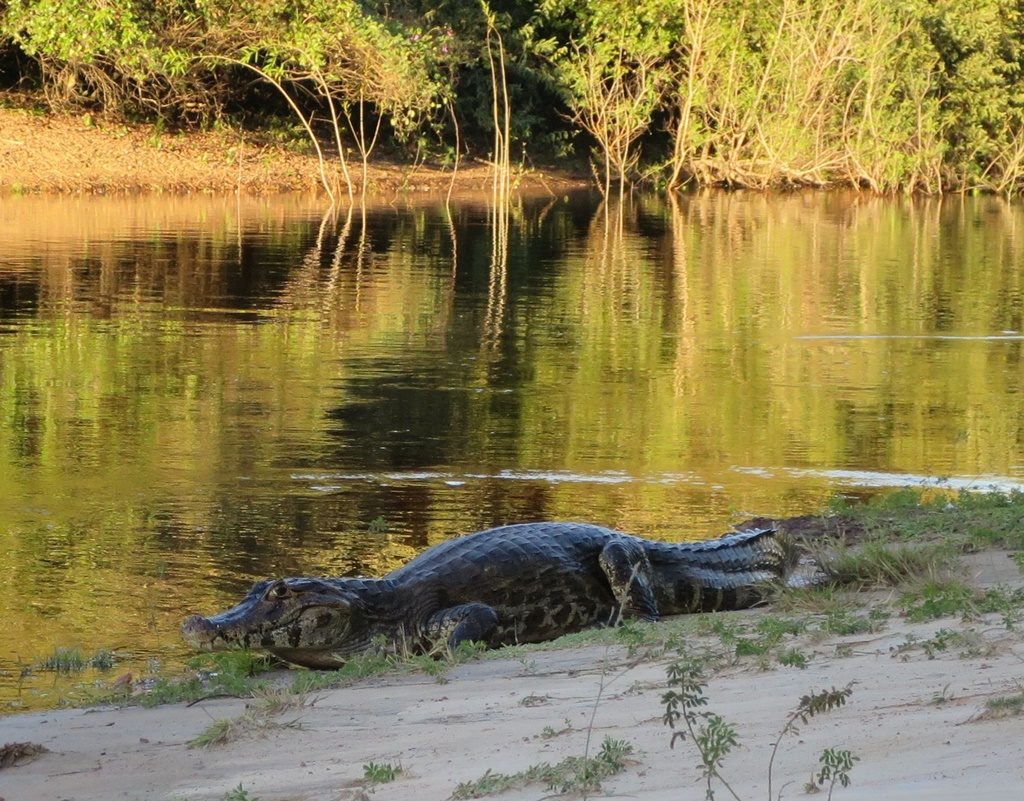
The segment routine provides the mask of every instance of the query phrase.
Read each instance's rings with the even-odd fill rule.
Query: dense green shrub
[[[541,158],[594,151],[607,185],[648,176],[672,186],[694,183],[753,186],[853,184],[880,191],[984,188],[1012,192],[1024,187],[1024,0],[762,0],[545,0],[503,3],[492,17],[503,33],[515,147]],[[457,123],[464,142],[486,153],[492,141],[485,13],[479,0],[249,0],[10,0],[0,12],[0,40],[37,64],[43,94],[52,107],[85,106],[176,121],[213,120],[227,104],[245,101],[255,73],[288,99],[287,107],[313,129],[315,120],[332,124],[338,150],[355,145],[366,161],[379,133],[393,141],[451,150]]]

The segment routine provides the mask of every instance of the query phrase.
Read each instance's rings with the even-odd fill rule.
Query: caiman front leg
[[[430,616],[424,628],[424,635],[429,642],[436,643],[444,641],[449,649],[454,650],[462,643],[476,641],[490,643],[498,625],[498,614],[494,608],[480,603],[469,603],[443,609]]]
[[[640,544],[630,540],[613,540],[604,547],[599,556],[599,563],[609,582],[612,592],[620,607],[619,618],[632,617],[639,617],[646,620],[658,620],[659,612],[652,585],[653,570],[646,553]],[[619,623],[615,619],[612,624]]]

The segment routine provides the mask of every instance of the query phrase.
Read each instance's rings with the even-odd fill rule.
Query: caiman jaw
[[[344,580],[334,581],[311,578],[291,578],[257,582],[243,601],[233,608],[212,616],[191,615],[182,623],[181,634],[186,643],[197,650],[214,651],[242,648],[263,648],[287,661],[312,667],[337,667],[345,661],[345,654],[351,651],[349,632],[353,612]]]
[[[182,636],[188,645],[198,650],[211,651],[217,649],[219,644],[222,647],[229,647],[234,644],[227,639],[207,618],[195,614],[188,617],[183,623],[181,629]]]

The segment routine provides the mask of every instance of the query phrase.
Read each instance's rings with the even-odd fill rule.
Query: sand
[[[61,710],[0,718],[0,742],[30,741],[50,749],[30,762],[0,770],[0,796],[7,801],[146,799],[220,799],[241,784],[249,797],[265,800],[446,799],[460,782],[476,780],[487,771],[510,773],[584,753],[589,735],[592,754],[605,736],[627,740],[636,750],[625,771],[606,781],[597,796],[661,799],[701,799],[704,795],[696,751],[688,741],[670,748],[670,732],[662,723],[665,668],[672,655],[628,654],[624,647],[601,645],[537,652],[472,662],[449,670],[445,684],[423,674],[382,677],[315,694],[310,705],[277,715],[278,728],[249,732],[215,748],[190,748],[187,744],[214,720],[243,714],[244,700],[212,699],[192,705]],[[848,749],[858,756],[849,788],[835,788],[835,799],[1024,799],[1024,718],[994,715],[985,702],[1021,694],[1024,675],[1024,637],[995,614],[967,621],[948,617],[919,624],[893,616],[874,633],[818,638],[798,634],[791,644],[810,658],[804,669],[746,659],[716,670],[706,690],[710,708],[738,727],[741,743],[724,761],[723,774],[742,799],[765,798],[770,749],[789,711],[804,693],[855,683],[847,705],[810,721],[782,743],[774,768],[775,790],[784,798],[800,797],[824,747]],[[1019,571],[1005,553],[987,552],[968,557],[963,571],[981,586],[1024,587]],[[403,772],[391,783],[370,785],[363,776],[369,762],[400,764]],[[972,645],[954,644],[944,651],[921,647],[942,631],[963,633]],[[541,784],[533,784],[501,794],[502,799],[539,799],[553,795]],[[726,613],[721,620],[751,624],[772,610]],[[891,597],[877,593],[860,597],[878,608],[890,605]],[[718,799],[730,797],[718,786]]]
[[[303,139],[288,146],[257,132],[226,128],[216,130],[164,131],[150,124],[131,123],[91,113],[37,113],[25,108],[4,106],[25,101],[20,96],[0,93],[0,193],[196,193],[238,192],[247,196],[288,191],[323,193],[319,166],[311,147]],[[368,167],[368,193],[390,195],[447,191],[453,180],[452,170],[437,165],[392,163],[376,156]],[[552,170],[532,169],[518,171],[514,181],[520,190],[550,195],[591,185],[589,176],[576,176]],[[487,164],[464,158],[454,178],[454,189],[461,194],[490,189],[491,172]],[[344,176],[337,158],[331,157],[326,165],[329,181],[337,189],[339,202],[348,202]],[[361,166],[350,159],[350,176],[357,192],[361,184]]]

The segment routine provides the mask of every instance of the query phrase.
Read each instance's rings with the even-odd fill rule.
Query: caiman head
[[[283,578],[258,581],[238,606],[211,617],[192,615],[185,620],[181,629],[184,640],[195,649],[210,651],[244,648],[263,649],[288,662],[312,668],[338,668],[354,654],[369,649],[377,630],[367,618],[364,600],[367,581],[358,579]]]

